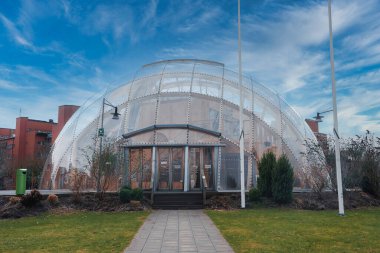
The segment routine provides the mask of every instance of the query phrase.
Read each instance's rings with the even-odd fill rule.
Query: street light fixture
[[[117,120],[119,119],[119,115],[117,106],[112,105],[108,100],[104,97],[102,101],[101,121],[101,125],[99,129],[98,130],[98,137],[100,137],[99,156],[98,170],[97,187],[97,192],[100,192],[100,183],[102,159],[102,145],[104,133],[104,109],[105,105],[109,106],[113,108],[114,108],[114,112],[110,114],[114,115],[112,117],[113,120]]]
[[[313,117],[315,120],[315,121],[320,122],[322,122],[322,119],[325,117],[320,114],[322,114],[333,111],[334,110],[326,110],[328,111],[318,112],[317,111],[317,116]]]

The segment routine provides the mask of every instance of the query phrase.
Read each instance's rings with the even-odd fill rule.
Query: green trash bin
[[[24,195],[26,191],[26,183],[27,173],[27,169],[18,169],[16,173],[16,195]]]

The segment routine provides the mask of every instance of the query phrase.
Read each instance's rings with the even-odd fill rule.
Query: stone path
[[[125,253],[149,252],[154,253],[163,252],[161,253],[182,252],[200,252],[205,253],[218,252],[229,253],[234,252],[232,249],[208,216],[204,214],[202,210],[159,210],[153,212],[147,219],[136,235],[130,245],[125,251]]]

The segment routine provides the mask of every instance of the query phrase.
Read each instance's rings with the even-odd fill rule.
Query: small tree
[[[304,157],[307,162],[305,165],[305,167],[297,171],[297,175],[304,181],[306,187],[310,187],[313,192],[320,198],[322,198],[322,191],[330,186],[329,177],[331,171],[331,167],[327,163],[325,154],[328,153],[328,148],[322,146],[321,143],[314,141],[316,140],[308,139],[305,142],[305,153],[303,153]]]
[[[274,168],[276,164],[276,159],[275,155],[271,152],[268,152],[263,155],[258,165],[259,175],[258,184],[258,188],[262,195],[268,197],[272,197],[272,175]]]
[[[105,192],[111,188],[116,185],[120,175],[124,167],[124,158],[123,151],[115,140],[110,138],[103,138],[102,150],[101,154],[97,146],[96,137],[94,139],[94,144],[82,150],[85,159],[87,164],[86,165],[90,170],[91,175],[96,181],[96,187],[98,191],[100,199],[102,198]]]
[[[293,169],[289,161],[285,155],[282,155],[278,160],[276,164],[275,168],[273,172],[272,183],[272,191],[274,200],[278,203],[283,204],[291,202],[292,198],[293,182],[294,182]]]
[[[363,138],[361,142],[365,145],[365,148],[363,154],[361,186],[363,191],[372,194],[376,196],[380,196],[380,150],[379,152],[380,139],[377,137],[377,146],[374,140],[374,136],[367,132],[367,135]]]

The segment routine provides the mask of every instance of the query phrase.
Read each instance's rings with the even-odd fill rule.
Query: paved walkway
[[[149,252],[154,253],[163,252],[161,253],[182,252],[200,252],[205,253],[218,252],[229,253],[234,252],[232,249],[208,216],[204,214],[202,210],[159,210],[153,212],[147,219],[136,235],[130,245],[125,251],[125,253]]]

